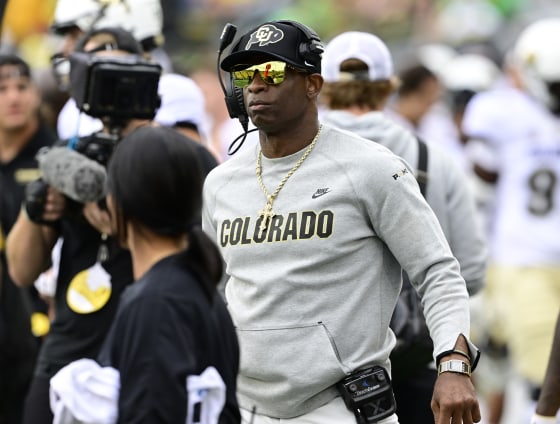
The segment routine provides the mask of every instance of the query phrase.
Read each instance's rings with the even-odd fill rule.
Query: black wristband
[[[436,365],[439,366],[440,361],[441,363],[441,358],[445,357],[445,356],[453,354],[457,354],[462,356],[469,360],[469,362],[473,360],[472,359],[469,354],[461,350],[455,349],[450,349],[452,350],[445,351],[438,355],[436,359]]]
[[[450,353],[457,354],[464,357],[469,360],[470,363],[471,359],[471,358],[469,354],[461,350],[457,349],[453,349]]]

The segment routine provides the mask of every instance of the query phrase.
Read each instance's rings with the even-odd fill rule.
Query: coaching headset
[[[243,89],[234,86],[231,73],[226,72],[227,77],[224,83],[220,66],[220,60],[222,53],[232,42],[237,31],[236,26],[228,22],[221,33],[217,63],[217,70],[220,84],[225,96],[225,101],[229,115],[232,119],[238,119],[243,127],[244,133],[235,139],[229,147],[228,154],[232,155],[237,152],[242,145],[248,133],[255,130],[248,131],[249,118],[244,104]],[[262,25],[271,24],[275,23],[289,25],[296,28],[304,34],[304,38],[298,46],[298,51],[299,55],[308,66],[308,70],[320,70],[321,66],[321,55],[324,51],[324,47],[317,33],[310,28],[298,22],[287,20],[270,21],[249,31],[239,39],[230,51],[230,55],[240,51],[241,42],[246,35],[254,32]],[[238,145],[234,150],[234,146],[241,139]]]

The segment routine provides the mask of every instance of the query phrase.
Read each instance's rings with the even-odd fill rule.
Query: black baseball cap
[[[108,45],[106,49],[121,50],[133,54],[142,55],[144,51],[140,42],[135,39],[132,33],[119,27],[101,27],[103,28],[98,28],[86,33],[78,42],[75,49],[76,52],[84,52],[84,48],[85,46],[91,38],[99,34],[108,34],[115,40]]]
[[[272,21],[260,25],[244,34],[232,48],[229,55],[223,59],[220,65],[223,70],[229,72],[236,69],[240,65],[251,65],[251,59],[257,56],[262,56],[288,63],[299,69],[307,70],[312,73],[321,73],[321,58],[322,46],[318,37],[315,41],[317,48],[315,52],[303,55],[300,46],[313,43],[300,28],[285,21]]]

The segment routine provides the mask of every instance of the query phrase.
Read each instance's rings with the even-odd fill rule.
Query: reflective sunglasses
[[[255,72],[258,71],[261,78],[267,85],[277,85],[281,83],[285,80],[286,68],[289,68],[298,72],[306,72],[304,71],[296,69],[284,62],[278,61],[272,61],[252,66],[242,70],[236,70],[231,72],[235,87],[244,88],[250,84],[254,78]]]

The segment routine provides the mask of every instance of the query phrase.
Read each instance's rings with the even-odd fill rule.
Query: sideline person
[[[507,80],[505,84],[475,95],[466,107],[462,123],[463,130],[468,139],[468,152],[475,176],[496,192],[488,212],[490,258],[485,297],[496,316],[489,328],[494,339],[506,347],[515,376],[519,378],[529,399],[525,420],[530,420],[544,380],[560,304],[560,240],[554,230],[560,221],[560,209],[558,201],[560,197],[560,133],[559,128],[560,106],[560,47],[551,41],[560,36],[560,17],[546,17],[534,21],[520,31],[506,59]]]
[[[38,166],[35,156],[41,148],[50,146],[56,139],[55,135],[41,119],[39,113],[42,100],[29,65],[17,55],[0,53],[0,268],[0,424],[21,424],[25,396],[31,381],[39,347],[49,330],[48,307],[34,287],[19,288],[13,282],[8,273],[5,249],[5,239],[17,219],[27,184],[37,178],[39,174]]]
[[[54,302],[54,315],[49,336],[42,345],[34,372],[34,376],[26,399],[23,424],[51,424],[53,419],[49,401],[49,380],[61,368],[71,361],[81,358],[94,358],[97,354],[109,327],[117,306],[119,296],[125,286],[132,282],[132,272],[129,254],[115,245],[112,238],[103,236],[96,226],[103,214],[94,202],[84,205],[68,198],[53,187],[48,187],[48,193],[38,217],[31,210],[28,192],[17,220],[8,236],[6,247],[9,273],[16,284],[22,287],[30,286],[42,272],[50,265],[52,249],[59,237],[63,238]],[[88,39],[82,39],[84,53],[95,49],[111,40],[114,47],[110,55],[142,55],[142,48],[128,32],[115,29],[90,34]],[[103,248],[109,249],[108,257],[101,259],[99,254]],[[95,216],[95,224],[89,222],[87,216]],[[107,53],[103,51],[95,54]]]
[[[240,417],[236,399],[236,379],[239,360],[236,334],[224,303],[216,288],[222,274],[222,259],[216,246],[200,228],[200,215],[204,174],[194,147],[172,128],[158,127],[140,127],[122,140],[111,159],[108,171],[108,206],[114,232],[120,243],[130,250],[135,282],[122,294],[117,315],[99,356],[100,365],[116,368],[120,374],[119,422],[181,423],[213,422],[196,419],[196,411],[214,410],[219,423],[240,423]]]
[[[271,21],[245,32],[233,45],[219,66],[230,74],[234,88],[242,91],[247,113],[259,132],[260,145],[241,151],[209,173],[204,186],[203,228],[216,240],[226,264],[227,281],[224,294],[239,337],[241,352],[238,393],[243,420],[259,424],[280,420],[287,423],[352,423],[378,414],[371,404],[348,410],[336,384],[369,368],[381,367],[390,373],[389,355],[396,341],[388,325],[401,287],[401,268],[405,269],[420,294],[434,345],[434,357],[440,368],[431,405],[438,424],[480,422],[480,410],[469,372],[479,359],[478,349],[469,342],[469,303],[465,283],[435,215],[422,196],[410,166],[383,146],[319,122],[317,100],[322,88],[321,63],[322,43],[315,31],[295,21]],[[384,382],[380,424],[397,423],[390,391]]]
[[[111,233],[109,216],[99,202],[81,203],[69,198],[53,187],[49,187],[47,196],[37,216],[30,217],[25,203],[7,239],[6,250],[9,273],[17,285],[24,287],[33,284],[38,275],[47,268],[51,260],[51,249],[59,238],[63,238],[55,296],[55,315],[49,335],[41,347],[30,389],[27,395],[23,424],[52,424],[53,417],[49,401],[49,381],[60,369],[73,361],[83,358],[96,358],[115,314],[120,294],[133,280],[130,253],[120,247]],[[76,50],[81,53],[107,58],[126,56],[138,59],[144,55],[142,47],[129,32],[117,27],[106,27],[91,31],[79,41]],[[141,125],[150,125],[150,120],[132,118],[123,123],[121,137]],[[83,139],[95,146],[95,134]],[[200,144],[190,141],[194,145],[204,149]]]

